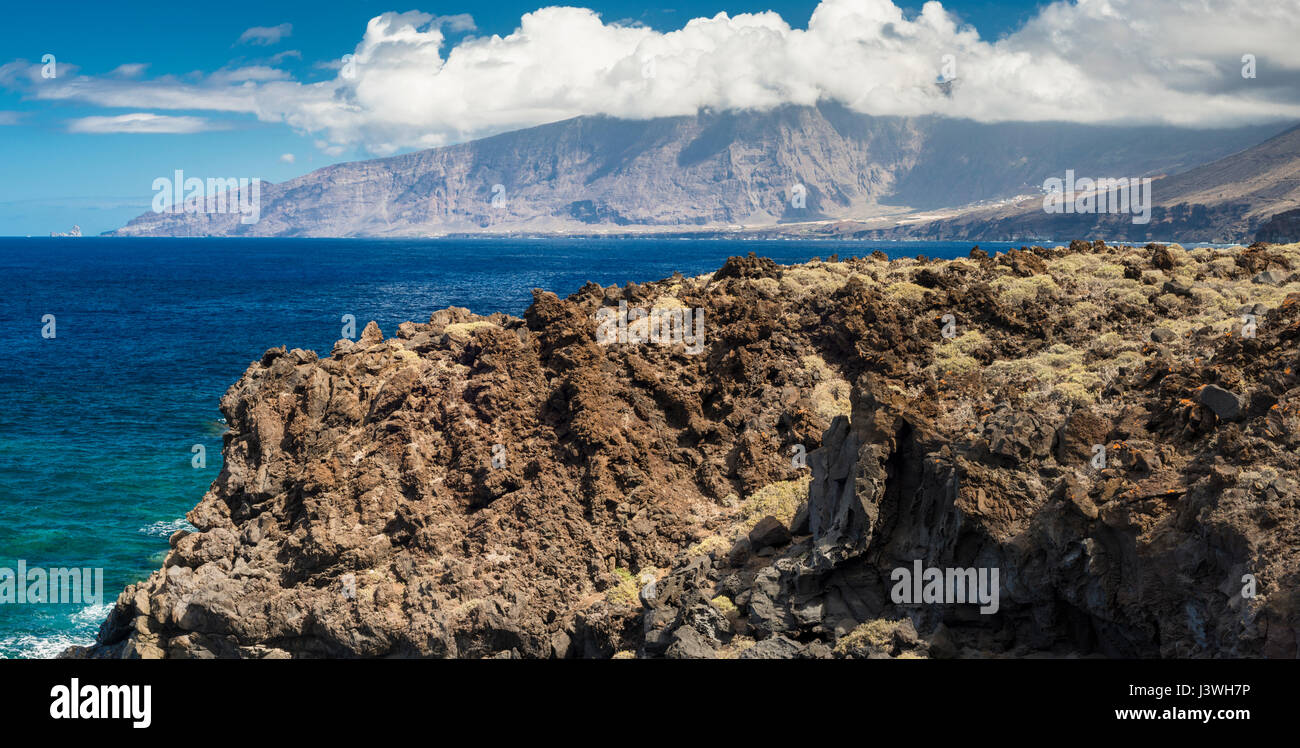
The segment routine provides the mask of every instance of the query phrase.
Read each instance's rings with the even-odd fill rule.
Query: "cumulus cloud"
[[[641,26],[603,22],[595,11],[553,6],[525,14],[509,36],[466,37],[450,45],[444,32],[470,30],[474,21],[418,12],[386,13],[371,20],[351,54],[333,66],[333,78],[313,84],[293,80],[272,66],[217,72],[199,81],[123,81],[81,77],[29,87],[36,98],[73,98],[106,106],[191,109],[246,113],[311,134],[331,154],[357,145],[376,153],[444,144],[590,113],[635,118],[693,114],[704,109],[750,109],[834,101],[875,116],[939,114],[985,121],[1143,122],[1206,126],[1300,118],[1300,0],[1221,0],[1212,4],[1170,0],[1063,0],[1046,5],[1018,31],[991,42],[933,1],[911,15],[888,0],[822,0],[803,29],[772,12],[697,18],[666,34]],[[1246,54],[1253,58],[1257,77],[1242,77]]]
[[[445,51],[442,28],[427,13],[386,14],[370,21],[351,62],[332,83],[318,88],[269,85],[259,103],[260,114],[324,136],[332,144],[364,143],[375,151],[434,145],[584,114],[599,113],[632,118],[693,114],[702,109],[745,109],[833,100],[873,115],[945,114],[981,120],[1147,121],[1192,125],[1217,125],[1300,116],[1296,88],[1241,77],[1242,54],[1252,54],[1273,80],[1293,85],[1300,70],[1300,52],[1292,40],[1300,25],[1300,0],[1262,4],[1247,0],[1188,5],[1181,0],[1087,0],[1049,4],[1020,31],[993,43],[982,39],[975,28],[963,26],[936,1],[911,18],[889,0],[825,0],[815,9],[806,29],[793,28],[775,12],[697,18],[671,33],[605,23],[592,10],[547,7],[524,16],[513,35],[467,39]],[[948,87],[935,84],[946,71],[955,78]]]
[[[291,35],[292,31],[292,24],[284,23],[273,27],[252,27],[243,32],[236,43],[263,46],[269,46],[279,43],[282,39]]]
[[[291,164],[295,163],[296,159],[295,155],[292,153],[285,153],[280,156],[279,160],[284,163]]]
[[[69,121],[68,130],[75,133],[106,134],[132,133],[137,134],[189,134],[220,128],[202,117],[184,116],[170,116],[147,113],[132,113],[115,116],[93,116],[80,118]]]

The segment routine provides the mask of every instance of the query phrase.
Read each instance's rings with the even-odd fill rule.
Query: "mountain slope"
[[[1300,207],[1300,126],[1293,127],[1255,146],[1181,173],[1152,182],[1153,210],[1149,224],[1134,224],[1130,215],[1049,214],[1043,211],[1041,196],[1027,197],[1012,204],[979,209],[941,220],[886,227],[837,226],[836,235],[875,238],[990,239],[1065,239],[1088,235],[1104,235],[1111,239],[1138,241],[1168,239],[1229,243],[1253,240],[1288,242],[1300,240],[1300,224],[1296,212]]]
[[[116,235],[411,236],[464,232],[550,232],[687,227],[771,226],[784,222],[902,215],[914,210],[1018,195],[1065,169],[1134,175],[1170,173],[1243,148],[1274,132],[1264,127],[1203,131],[1153,127],[1104,128],[1058,123],[979,124],[936,117],[870,117],[833,105],[786,107],[767,112],[727,112],[640,121],[582,117],[463,144],[382,159],[334,165],[278,185],[262,185],[260,221],[244,226],[233,213],[142,214]]]
[[[1210,205],[1231,202],[1244,202],[1251,206],[1246,215],[1251,216],[1271,215],[1282,210],[1300,207],[1300,126],[1296,126],[1252,148],[1163,180],[1159,203],[1167,205],[1185,203]]]

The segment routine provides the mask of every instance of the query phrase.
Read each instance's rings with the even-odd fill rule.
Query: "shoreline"
[[[222,399],[232,430],[226,469],[188,518],[200,532],[174,534],[163,572],[123,592],[98,644],[73,656],[526,656],[745,656],[863,656],[880,648],[865,624],[889,627],[894,656],[990,656],[998,648],[956,619],[871,603],[873,620],[849,609],[807,620],[792,590],[863,567],[869,547],[928,542],[907,534],[915,519],[897,497],[897,483],[963,475],[955,504],[928,489],[917,497],[926,510],[977,527],[982,551],[1023,575],[1007,542],[1042,522],[1075,539],[1117,533],[1152,567],[1179,562],[1138,541],[1137,529],[1168,515],[1159,502],[1138,512],[1112,500],[1124,485],[1204,503],[1216,494],[1198,466],[1232,458],[1213,447],[1222,434],[1249,441],[1257,411],[1282,384],[1247,378],[1251,392],[1205,401],[1207,370],[1185,373],[1191,408],[1143,382],[1152,364],[1239,355],[1212,332],[1235,321],[1230,305],[1243,294],[1256,296],[1264,358],[1291,355],[1277,328],[1300,287],[1300,245],[1235,247],[1225,253],[1152,244],[1142,248],[1076,243],[1073,247],[934,260],[853,258],[780,267],[762,257],[734,257],[713,275],[604,288],[591,284],[564,300],[542,291],[522,317],[447,308],[386,338],[372,321],[357,342],[341,340],[327,359],[303,350],[270,349]],[[710,350],[696,359],[655,344],[595,347],[590,313],[613,299],[648,308],[675,303],[710,310]],[[1131,656],[1187,656],[1191,642],[1172,619],[1153,645],[1137,618],[1118,630]],[[1078,579],[1055,567],[1042,570],[1045,597],[1003,601],[1004,620],[1028,621]],[[558,624],[505,595],[501,579],[514,586],[561,584]],[[369,540],[309,520],[305,536],[292,530],[310,506],[383,530]],[[1118,434],[1127,446],[1112,473],[1089,473],[1089,438],[1107,443]],[[308,466],[350,443],[367,444],[363,461],[315,475]],[[1095,610],[1098,620],[1127,620],[1139,610],[1180,604],[1190,587],[1136,606]],[[312,634],[286,612],[230,617],[239,600],[312,612]],[[1162,440],[1144,447],[1125,404],[1142,409]],[[828,475],[846,468],[877,493],[845,494]],[[1237,630],[1235,647],[1266,654],[1285,644]],[[1275,570],[1269,585],[1295,574],[1295,554],[1253,561]],[[950,338],[925,322],[945,309],[967,330]],[[233,571],[241,566],[309,582],[268,585]],[[544,571],[537,561],[556,554],[585,572]],[[1290,614],[1265,602],[1257,613],[1294,630]],[[310,394],[324,382],[353,394],[341,401]],[[1056,539],[1030,534],[1048,556],[1068,552]],[[361,639],[344,620],[361,620],[385,633]],[[1206,328],[1157,335],[1159,325],[1187,326],[1189,313]],[[893,516],[885,538],[873,541],[874,514]],[[1092,296],[1121,312],[1123,319],[1094,316]],[[1003,474],[1041,487],[1024,494],[1005,488]],[[1269,531],[1238,518],[1231,530],[1268,538]],[[651,435],[665,431],[688,447],[669,450]],[[809,456],[802,467],[785,464],[795,443]],[[1272,452],[1267,461],[1294,472],[1294,458]],[[1213,303],[1192,293],[1184,276],[1215,295]],[[820,320],[792,325],[773,321],[811,313]],[[793,354],[773,347],[773,334],[790,338]],[[529,539],[535,531],[556,534],[558,546]],[[1246,359],[1225,365],[1256,372],[1261,364]],[[1043,325],[1060,344],[1029,336]],[[1032,391],[1017,383],[1025,371],[1037,378]],[[940,544],[929,551],[943,559],[956,548]],[[351,491],[373,485],[356,508]],[[392,614],[407,622],[398,630],[382,622]],[[1213,624],[1233,631],[1234,612]],[[611,555],[593,556],[578,548],[591,544]],[[377,572],[346,579],[348,567]],[[512,525],[520,511],[538,523]],[[848,445],[871,444],[875,458]]]

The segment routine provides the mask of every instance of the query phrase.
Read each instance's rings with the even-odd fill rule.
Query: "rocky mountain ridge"
[[[1085,173],[1142,176],[1175,173],[1252,146],[1277,131],[1277,125],[1202,131],[1163,127],[1089,126],[1059,122],[985,124],[939,117],[870,117],[830,103],[811,107],[784,107],[765,112],[705,112],[695,116],[636,121],[599,117],[582,117],[457,145],[374,160],[333,165],[281,184],[261,184],[257,221],[246,223],[239,213],[221,210],[217,196],[197,199],[182,212],[145,213],[112,234],[119,236],[412,237],[454,234],[567,234],[773,228],[786,223],[838,219],[892,219],[922,211],[1000,199],[1040,189],[1044,179],[1072,169]]]

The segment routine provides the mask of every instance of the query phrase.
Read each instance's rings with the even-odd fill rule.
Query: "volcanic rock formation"
[[[372,322],[357,341],[339,340],[329,357],[277,347],[254,362],[220,402],[228,423],[222,473],[188,517],[198,532],[175,534],[162,569],[123,592],[93,646],[69,651],[74,657],[918,657],[991,656],[1296,657],[1300,544],[1300,244],[1215,250],[1077,243],[946,261],[873,257],[780,266],[760,257],[734,258],[713,275],[607,288],[589,284],[565,300],[539,290],[523,318],[447,309],[385,337]],[[622,301],[632,308],[703,309],[707,345],[698,356],[678,344],[597,343],[595,313]],[[999,569],[1000,606],[986,616],[973,604],[896,604],[890,573],[919,561],[927,567]]]

